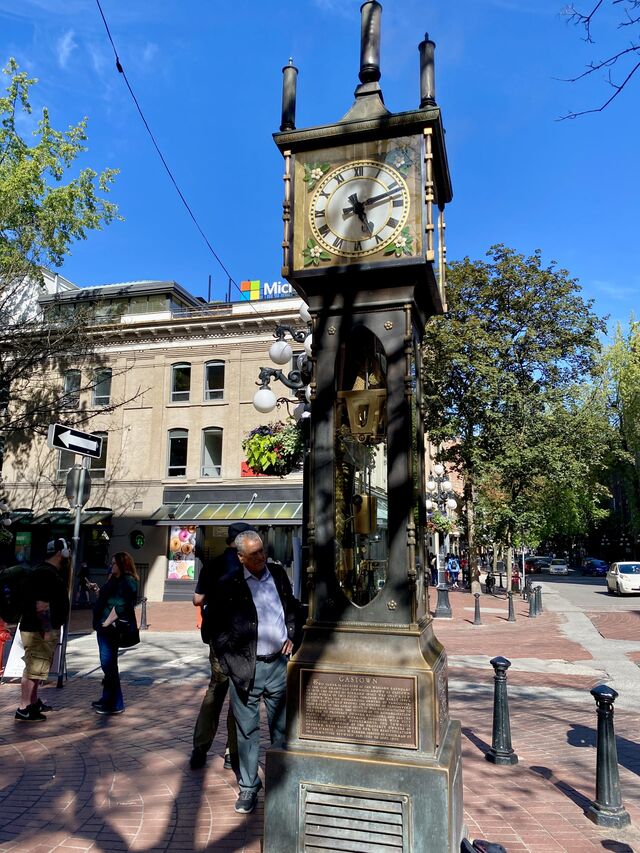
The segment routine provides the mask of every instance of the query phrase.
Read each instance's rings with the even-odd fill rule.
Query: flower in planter
[[[302,463],[304,452],[304,439],[299,424],[293,421],[287,423],[277,422],[260,426],[251,431],[241,444],[246,454],[247,465],[252,469],[254,473],[275,476],[284,476],[299,468]]]

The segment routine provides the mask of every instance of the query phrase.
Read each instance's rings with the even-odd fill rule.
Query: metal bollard
[[[535,589],[536,603],[536,610],[539,615],[543,612],[542,601],[542,588],[539,584]]]
[[[474,594],[475,601],[475,605],[474,620],[473,625],[482,625],[481,619],[480,608],[480,596],[479,592]]]
[[[586,816],[596,824],[600,826],[619,828],[629,825],[630,817],[622,804],[620,790],[619,773],[613,721],[615,700],[619,694],[613,689],[603,684],[595,687],[589,691],[596,701],[598,719],[597,726],[596,793],[596,797],[587,810]]]
[[[140,630],[148,630],[147,615],[147,598],[143,597],[141,600],[141,609]]]
[[[529,607],[528,618],[534,618],[538,615],[536,605],[536,597],[534,592],[531,588],[528,599]]]
[[[513,599],[513,592],[509,591],[508,594],[508,622],[516,622],[516,620]]]
[[[505,588],[503,586],[502,576],[502,572],[500,572],[499,575],[499,588],[501,589]]]
[[[509,660],[500,656],[493,658],[490,662],[494,669],[494,697],[492,743],[490,750],[485,755],[485,759],[497,765],[514,765],[518,763],[518,757],[512,748],[507,690],[507,671],[511,664]]]

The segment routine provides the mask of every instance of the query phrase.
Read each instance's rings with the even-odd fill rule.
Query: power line
[[[227,276],[229,282],[233,285],[241,295],[242,291],[217,253],[199,223],[192,209],[187,201],[174,176],[156,140],[133,90],[122,65],[107,21],[99,0],[96,0],[97,5],[115,56],[116,68],[123,78],[128,90],[156,151],[180,199],[209,250]],[[265,322],[269,322],[255,307],[250,300],[246,300],[258,317]]]

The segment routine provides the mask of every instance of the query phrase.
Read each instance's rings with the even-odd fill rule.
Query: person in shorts
[[[69,571],[70,549],[65,540],[60,538],[48,542],[46,560],[31,570],[25,591],[22,617],[20,621],[20,634],[24,649],[25,666],[21,682],[21,706],[16,711],[14,720],[25,722],[41,722],[47,719],[42,712],[53,710],[38,697],[38,687],[42,681],[46,681],[60,636],[60,627],[66,623],[69,611],[69,597],[66,579]]]

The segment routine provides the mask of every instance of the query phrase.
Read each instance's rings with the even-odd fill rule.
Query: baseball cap
[[[243,522],[234,522],[229,526],[228,531],[228,540],[232,541],[241,533],[249,531],[257,532],[255,528],[250,524]]]

